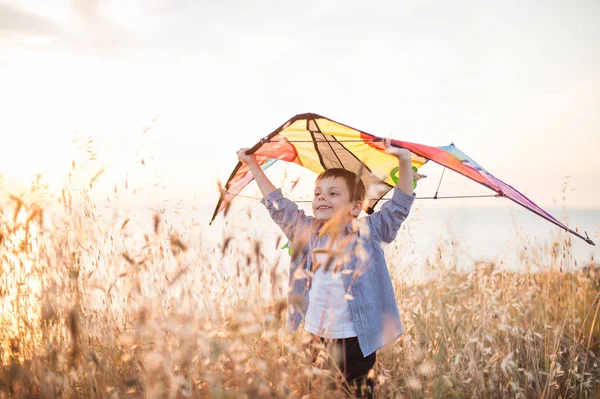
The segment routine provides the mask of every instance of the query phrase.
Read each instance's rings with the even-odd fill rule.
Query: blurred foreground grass
[[[136,223],[134,215],[100,215],[84,189],[76,202],[66,190],[58,200],[61,208],[50,217],[38,201],[14,196],[2,199],[0,230],[0,397],[150,397],[344,397],[334,374],[312,367],[306,345],[309,337],[302,332],[291,335],[285,329],[287,271],[262,253],[262,244],[248,238],[243,250],[231,236],[224,236],[219,248],[204,247],[201,234],[190,225],[177,230],[158,212],[147,229]],[[480,262],[471,273],[460,273],[453,259],[454,245],[442,245],[429,262],[431,280],[414,284],[392,272],[405,330],[401,339],[379,352],[375,371],[378,397],[545,397],[598,397],[600,377],[600,307],[598,279],[574,268],[568,257],[569,238],[552,242],[550,253],[538,254],[545,248],[524,248],[523,261],[526,265],[547,258],[549,263],[522,273],[504,271],[494,264]],[[390,268],[401,262],[401,255],[388,251]]]

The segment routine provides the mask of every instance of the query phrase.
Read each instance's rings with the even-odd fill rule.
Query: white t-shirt
[[[325,263],[329,255],[318,252],[315,256],[317,261],[322,265],[314,274],[311,286],[309,292],[309,304],[305,319],[305,329],[315,335],[327,338],[342,338],[357,337],[357,332],[353,319],[349,303],[345,296],[346,292],[342,278],[341,271],[333,272],[334,266],[337,260],[334,260],[329,270],[325,272]]]

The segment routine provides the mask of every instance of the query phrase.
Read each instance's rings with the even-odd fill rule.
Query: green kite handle
[[[398,175],[399,169],[398,167],[394,167],[390,173],[390,177],[394,183],[394,184],[398,184],[399,177]],[[417,185],[417,182],[414,178],[413,180],[413,189],[415,189]],[[418,172],[418,168],[416,166],[412,166],[412,170],[415,172]]]

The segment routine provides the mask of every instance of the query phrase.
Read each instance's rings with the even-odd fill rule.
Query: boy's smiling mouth
[[[321,205],[316,208],[318,210],[328,210],[333,208],[330,206],[325,205]]]

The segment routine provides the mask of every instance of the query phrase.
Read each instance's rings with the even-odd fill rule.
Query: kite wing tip
[[[582,238],[590,245],[595,246],[595,243],[590,239],[588,233],[587,235],[587,231],[585,232],[583,233],[585,233],[585,237],[579,236]]]

